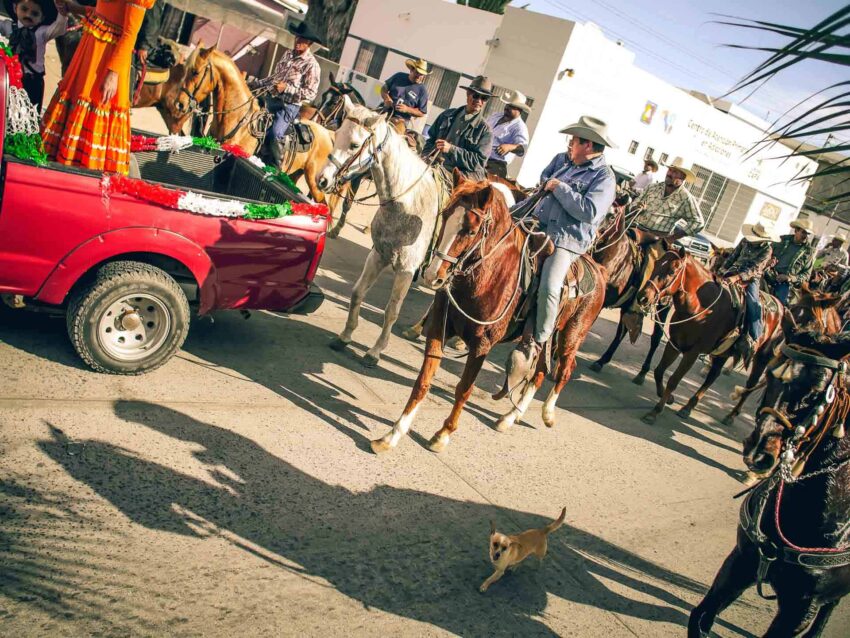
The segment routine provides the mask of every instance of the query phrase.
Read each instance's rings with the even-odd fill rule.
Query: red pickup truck
[[[103,193],[102,173],[53,164],[43,168],[4,154],[0,168],[0,294],[19,305],[52,306],[65,311],[69,337],[83,361],[96,371],[117,374],[139,374],[163,365],[184,343],[190,324],[190,304],[200,315],[222,309],[261,309],[305,313],[317,309],[324,296],[312,282],[324,248],[328,219],[326,206],[311,213],[270,220],[248,220],[203,215],[166,208],[128,195]],[[146,152],[136,154],[142,179],[214,196],[260,203],[309,200],[266,178],[263,171],[246,160],[222,153],[187,150],[177,154]],[[8,80],[5,67],[0,60],[0,149],[3,145],[8,104]]]

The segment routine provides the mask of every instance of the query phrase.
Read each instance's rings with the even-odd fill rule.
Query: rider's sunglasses
[[[476,101],[474,100],[485,102],[488,100],[488,97],[483,95],[472,92],[470,92],[468,93],[472,100]]]

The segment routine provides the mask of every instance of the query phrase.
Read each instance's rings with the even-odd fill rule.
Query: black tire
[[[188,333],[190,322],[190,310],[186,296],[175,280],[163,270],[145,263],[129,261],[111,262],[100,269],[92,282],[81,286],[73,293],[69,302],[66,319],[69,337],[75,349],[84,362],[95,371],[108,374],[135,375],[146,373],[159,367],[168,361],[182,345]],[[160,316],[168,320],[161,323],[168,327],[159,329],[158,345],[148,354],[139,351],[144,348],[137,348],[137,352],[126,357],[110,352],[99,337],[98,330],[110,307],[121,299],[141,295],[153,297]],[[116,325],[117,334],[124,328]]]

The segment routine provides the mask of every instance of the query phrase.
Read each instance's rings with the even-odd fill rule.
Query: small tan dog
[[[495,572],[483,582],[479,588],[481,592],[486,592],[490,585],[500,579],[507,569],[515,567],[527,557],[532,554],[536,555],[541,563],[548,550],[548,535],[555,531],[564,523],[567,507],[563,507],[560,517],[542,528],[528,530],[516,535],[507,535],[497,532],[494,521],[489,522],[491,528],[489,550],[490,559],[495,568]]]

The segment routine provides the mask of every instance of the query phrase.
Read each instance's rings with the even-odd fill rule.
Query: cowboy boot
[[[499,399],[525,385],[531,378],[536,367],[538,358],[542,350],[542,346],[535,341],[530,335],[526,335],[520,343],[510,354],[505,366],[506,378],[502,390],[493,397]]]

